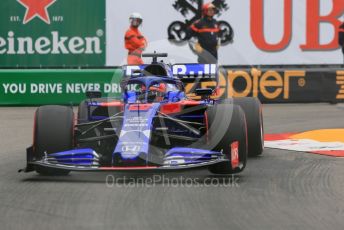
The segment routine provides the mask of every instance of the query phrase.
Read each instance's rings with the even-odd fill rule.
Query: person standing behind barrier
[[[128,55],[127,60],[128,65],[139,65],[143,64],[142,55],[142,53],[145,49],[147,45],[147,41],[138,28],[142,24],[143,20],[141,14],[137,13],[132,13],[129,19],[130,21],[130,28],[126,31],[125,36],[125,47],[128,51]]]
[[[343,22],[339,28],[339,41],[338,41],[340,46],[342,47],[343,59],[344,62],[344,20]]]
[[[213,18],[216,13],[216,7],[212,3],[204,4],[202,8],[203,16],[201,19],[192,24],[190,28],[191,30],[191,37],[197,37],[198,41],[194,48],[198,56],[198,62],[202,64],[215,64],[218,62],[218,58],[219,36],[220,30],[217,21]]]

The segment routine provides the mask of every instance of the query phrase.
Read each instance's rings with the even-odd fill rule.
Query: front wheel
[[[262,154],[264,149],[264,130],[263,123],[262,106],[260,102],[257,98],[247,97],[242,98],[234,98],[233,100],[234,104],[241,107],[245,113],[247,122],[248,130],[248,157],[254,157],[258,156]]]
[[[72,108],[63,106],[42,106],[37,109],[35,115],[34,138],[34,153],[37,159],[42,159],[46,155],[58,152],[69,150],[73,149],[74,141],[73,139],[74,135],[74,114]],[[35,171],[42,175],[65,175],[69,174],[69,170],[53,169],[48,168],[41,166],[36,166]]]
[[[217,174],[228,174],[237,173],[243,171],[246,165],[247,159],[247,131],[245,115],[242,109],[238,105],[224,104],[218,104],[208,108],[207,113],[209,125],[208,131],[209,147],[214,151],[222,152],[229,161],[229,164],[226,162],[219,165],[212,166],[209,168],[210,172]]]

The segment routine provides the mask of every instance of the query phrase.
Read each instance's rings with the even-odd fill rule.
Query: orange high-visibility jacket
[[[127,31],[125,35],[125,48],[129,51],[129,55],[132,55],[141,57],[141,55],[147,44],[147,42],[145,38],[138,29],[139,28],[130,27]]]

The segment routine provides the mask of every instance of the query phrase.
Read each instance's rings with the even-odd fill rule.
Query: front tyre
[[[35,115],[34,138],[34,153],[37,159],[42,159],[46,153],[48,155],[50,154],[63,151],[70,150],[73,148],[74,140],[74,114],[72,108],[63,106],[42,106],[37,109]],[[67,175],[70,171],[66,170],[56,169],[52,169],[41,166],[35,166],[35,171],[42,175]]]
[[[242,109],[238,106],[224,103],[225,104],[218,104],[208,108],[207,113],[208,123],[209,121],[208,135],[209,147],[214,151],[222,152],[229,161],[231,163],[226,162],[219,165],[210,166],[209,168],[210,172],[217,174],[227,174],[238,173],[244,170],[247,160],[247,136],[246,129],[247,131],[245,115]]]
[[[264,129],[263,125],[262,106],[260,102],[257,98],[248,97],[244,98],[234,98],[233,100],[234,104],[241,107],[245,113],[247,122],[248,132],[248,157],[254,157],[258,156],[262,154],[264,149]]]

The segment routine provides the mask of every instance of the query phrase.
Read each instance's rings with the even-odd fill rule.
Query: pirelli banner
[[[257,97],[264,103],[285,103],[328,102],[333,103],[344,102],[344,69],[327,68],[313,69],[279,69],[269,68],[263,69],[253,68],[243,68],[225,67],[221,69],[218,84],[215,82],[202,82],[197,85],[193,83],[186,84],[186,91],[191,98],[198,99],[193,93],[194,89],[199,88],[219,88],[217,97],[225,98],[236,97],[245,97],[250,96]],[[0,70],[0,105],[33,105],[56,104],[78,104],[81,100],[85,99],[85,93],[89,90],[99,90],[103,92],[103,95],[116,98],[121,98],[121,92],[120,84],[122,77],[122,69],[102,69],[92,70],[86,69],[64,70],[52,69],[50,70]]]

